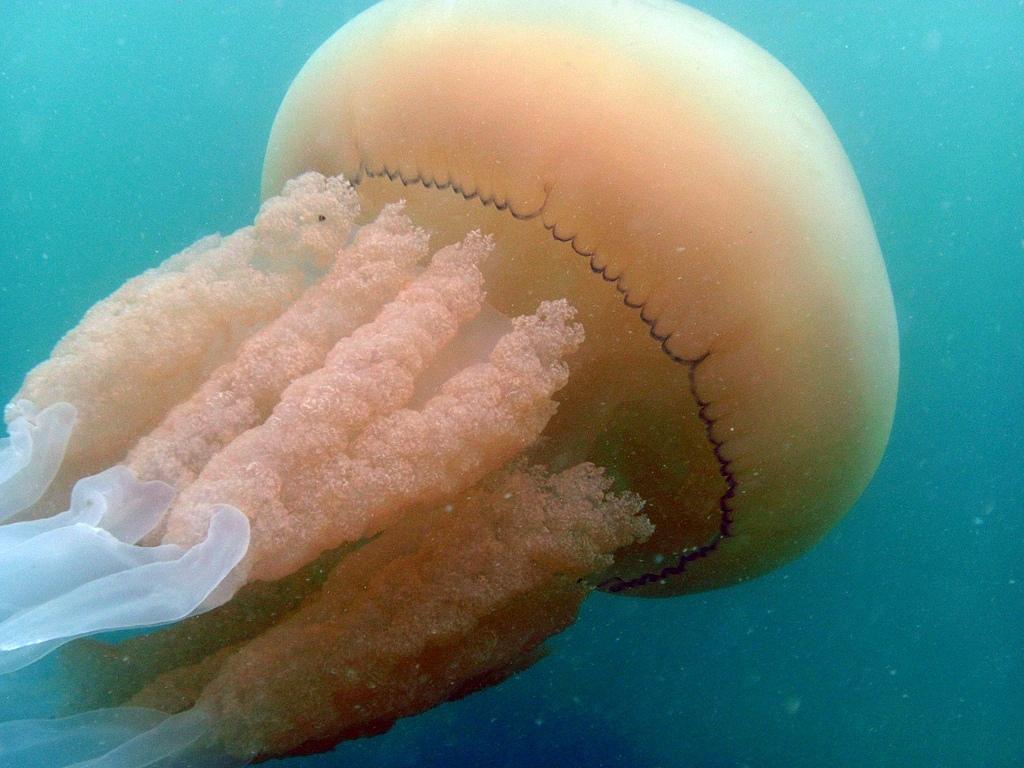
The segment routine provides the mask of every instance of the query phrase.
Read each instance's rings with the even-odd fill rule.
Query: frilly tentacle
[[[0,526],[0,582],[6,586],[0,597],[0,673],[11,672],[30,664],[73,638],[106,631],[151,626],[175,621],[212,606],[207,600],[249,549],[249,520],[236,508],[224,505],[216,507],[205,539],[189,549],[173,545],[145,547],[134,544],[158,524],[175,492],[165,482],[139,482],[127,467],[118,466],[79,481],[72,492],[71,509],[54,517]]]
[[[40,411],[30,400],[21,399],[6,406],[5,413],[9,437],[0,439],[0,523],[34,504],[47,489],[59,470],[77,415],[76,409],[69,403],[59,401]]]
[[[246,761],[230,757],[203,743],[209,731],[209,716],[196,708],[174,715],[142,707],[120,707],[92,711],[65,718],[12,721],[0,724],[0,765],[24,768],[145,768],[149,767],[172,768],[201,765],[205,768],[226,768],[243,765]]]

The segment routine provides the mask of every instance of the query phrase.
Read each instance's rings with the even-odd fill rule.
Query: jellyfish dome
[[[686,6],[662,0],[383,0],[345,25],[312,56],[288,90],[270,134],[263,175],[263,203],[251,227],[201,240],[98,302],[26,379],[4,414],[9,435],[0,447],[0,673],[13,672],[57,651],[70,694],[60,717],[0,723],[0,764],[26,766],[243,765],[269,757],[325,751],[343,740],[382,733],[398,720],[497,683],[540,658],[545,640],[570,625],[590,591],[659,598],[735,584],[779,566],[813,545],[856,502],[880,460],[893,419],[898,363],[895,317],[885,268],[860,188],[838,141],[813,99],[781,64],[737,32]]]

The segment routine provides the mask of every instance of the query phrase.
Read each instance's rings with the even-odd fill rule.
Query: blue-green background
[[[401,723],[384,737],[344,745],[331,755],[271,763],[276,766],[694,766],[1024,766],[1024,548],[1022,544],[1024,361],[1024,9],[1018,1],[706,0],[695,4],[750,36],[792,68],[829,115],[861,179],[888,263],[899,315],[903,362],[899,408],[889,453],[861,503],[825,542],[801,560],[755,583],[708,594],[657,602],[594,595],[578,623],[552,642],[552,656],[499,687]],[[11,397],[22,376],[89,307],[123,281],[210,231],[229,231],[252,220],[265,138],[287,83],[317,45],[366,3],[332,2],[30,2],[0,0],[0,397]],[[0,680],[0,704],[14,697]]]

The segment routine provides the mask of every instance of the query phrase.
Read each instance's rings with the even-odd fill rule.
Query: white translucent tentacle
[[[160,521],[175,491],[163,482],[139,482],[128,468],[119,466],[78,482],[73,490],[71,509],[55,517],[0,526],[0,641],[0,673],[11,672],[32,663],[73,638],[111,630],[152,626],[175,621],[218,604],[208,599],[245,554],[249,543],[249,521],[237,508],[222,505],[216,508],[205,539],[187,550],[176,545],[145,547],[134,545]]]
[[[99,512],[97,525],[121,541],[131,544],[136,543],[157,526],[174,495],[174,489],[166,483],[158,481],[139,482],[132,471],[123,465],[118,465],[96,475],[78,481],[72,491],[71,507],[91,508]]]
[[[8,550],[40,536],[78,524],[102,529],[122,542],[134,544],[155,527],[162,517],[174,494],[173,487],[160,481],[138,482],[129,468],[119,465],[98,474],[78,481],[72,491],[70,508],[64,512],[47,518],[4,525],[0,525],[0,568],[6,561]],[[0,603],[5,601],[9,595],[0,594]]]
[[[65,718],[21,720],[0,723],[0,764],[30,768],[48,768],[88,760],[109,751],[109,745],[122,743],[140,733],[155,727],[168,716],[164,713],[149,709],[124,707],[111,710],[96,710]]]
[[[182,548],[172,545],[153,547],[139,547],[121,541],[103,529],[82,523],[76,523],[37,536],[8,551],[0,562],[0,584],[5,585],[0,595],[0,614],[8,615],[54,600],[89,582],[151,563],[168,561],[181,557]]]
[[[76,409],[69,403],[59,401],[40,411],[28,400],[22,399],[7,406],[5,412],[9,437],[0,439],[0,521],[6,520],[32,505],[41,497],[55,477],[62,461],[77,415]]]
[[[222,768],[241,765],[245,762],[202,748],[201,743],[210,730],[210,716],[196,708],[175,715],[140,707],[120,707],[92,711],[66,718],[25,720],[0,723],[0,765],[24,768],[140,768],[202,765],[206,768]]]

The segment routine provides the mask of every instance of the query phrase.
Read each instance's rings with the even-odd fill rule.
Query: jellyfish
[[[384,0],[347,23],[313,55],[290,86],[272,127],[263,170],[263,203],[251,227],[201,240],[98,302],[33,371],[4,413],[9,434],[0,455],[0,672],[12,672],[57,651],[71,695],[59,718],[0,723],[0,762],[29,766],[244,765],[256,759],[328,750],[340,741],[382,733],[396,721],[499,682],[541,658],[545,640],[569,625],[589,592],[661,598],[736,584],[778,567],[812,546],[857,500],[881,459],[891,426],[899,370],[895,316],[885,268],[862,193],[841,146],[817,104],[785,67],[737,32],[689,7],[661,0]]]

